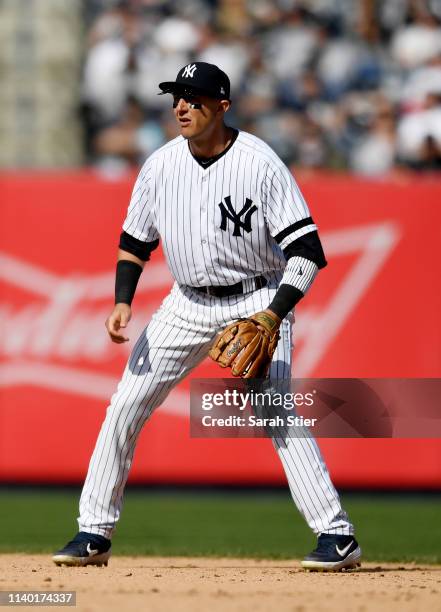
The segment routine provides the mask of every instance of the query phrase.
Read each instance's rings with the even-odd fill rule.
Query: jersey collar
[[[232,138],[228,146],[220,153],[215,156],[208,158],[201,158],[194,155],[191,151],[190,146],[188,141],[187,143],[188,149],[190,154],[197,163],[204,169],[206,169],[216,162],[221,158],[230,150],[237,138],[240,131],[232,127],[233,131]]]

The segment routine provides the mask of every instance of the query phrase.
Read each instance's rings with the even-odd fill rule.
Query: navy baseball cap
[[[227,75],[215,65],[204,62],[194,62],[188,64],[179,71],[175,81],[159,83],[159,87],[162,91],[159,95],[167,93],[173,94],[183,92],[209,96],[218,99],[230,99],[230,81]]]

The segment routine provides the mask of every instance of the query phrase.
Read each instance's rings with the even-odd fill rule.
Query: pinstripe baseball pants
[[[275,273],[266,287],[248,294],[224,298],[210,297],[185,287],[179,287],[176,283],[137,341],[131,354],[116,392],[112,397],[91,458],[80,501],[80,514],[78,521],[80,530],[111,538],[121,511],[123,495],[139,434],[155,408],[163,402],[173,387],[204,359],[217,332],[235,319],[248,316],[267,307],[274,295],[281,277]],[[311,438],[291,438],[283,436],[272,440],[284,468],[293,500],[314,533],[353,534],[353,527],[343,509],[315,440]],[[281,336],[269,373],[271,379],[291,378],[291,364],[292,346],[291,332],[292,314],[281,323]]]

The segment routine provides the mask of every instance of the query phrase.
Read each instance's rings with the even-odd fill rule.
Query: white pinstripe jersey
[[[307,205],[291,173],[272,149],[260,139],[241,130],[232,144],[215,162],[204,169],[190,152],[188,141],[180,136],[160,148],[148,158],[142,168],[135,184],[123,230],[135,238],[147,242],[161,238],[164,253],[173,277],[182,285],[199,286],[230,285],[266,272],[284,269],[286,264],[282,249],[301,236],[317,229],[311,218]]]

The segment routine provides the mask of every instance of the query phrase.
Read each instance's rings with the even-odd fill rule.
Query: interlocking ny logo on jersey
[[[182,75],[183,77],[192,78],[193,78],[194,72],[196,71],[197,67],[195,64],[188,64],[184,69]]]
[[[241,210],[236,213],[231,202],[231,196],[226,196],[223,202],[219,203],[219,207],[221,211],[222,217],[220,229],[227,231],[227,220],[232,221],[234,225],[233,236],[241,236],[240,228],[241,228],[248,233],[251,232],[251,220],[252,214],[258,209],[254,204],[252,207],[252,199],[246,198],[245,204]],[[240,219],[244,215],[243,221]]]

